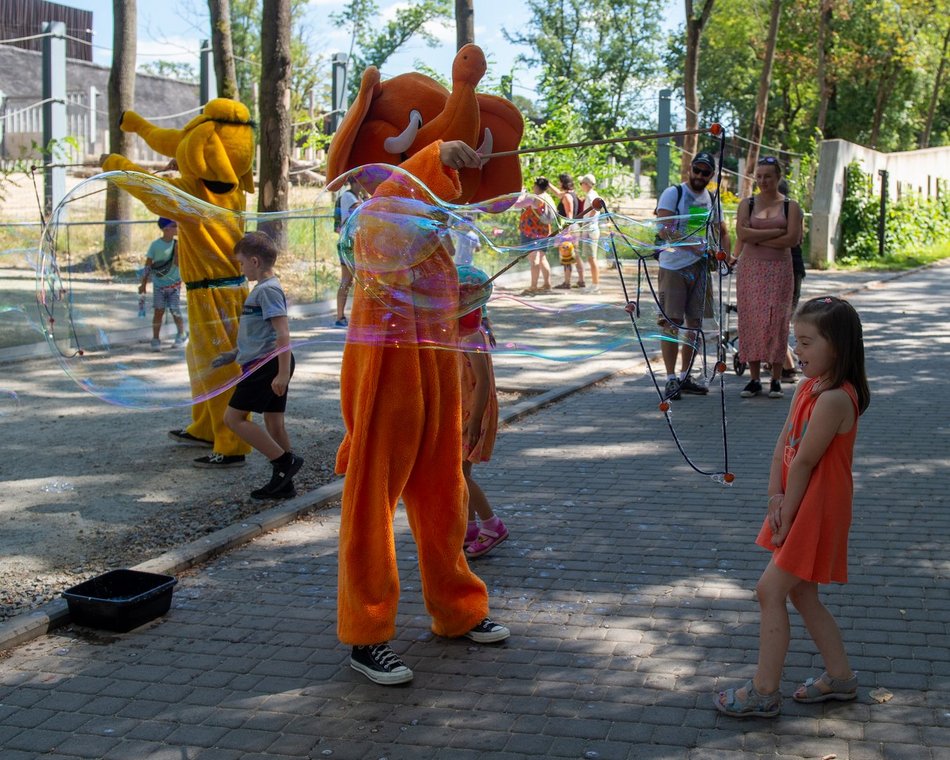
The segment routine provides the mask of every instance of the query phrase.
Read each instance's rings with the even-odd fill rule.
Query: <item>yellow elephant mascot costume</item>
[[[415,244],[427,252],[405,271],[386,270],[385,278],[407,289],[409,300],[443,303],[445,316],[415,320],[414,314],[396,313],[385,302],[385,289],[371,287],[373,276],[360,263],[378,261],[386,247],[382,222],[356,211],[354,253],[357,282],[341,376],[341,403],[346,433],[337,457],[337,471],[345,474],[339,546],[338,635],[341,641],[352,646],[351,667],[383,685],[407,682],[414,674],[387,644],[395,632],[399,587],[392,523],[398,499],[402,498],[417,547],[424,599],[436,634],[487,643],[507,639],[509,630],[488,619],[487,587],[469,568],[462,549],[467,517],[467,492],[462,473],[461,395],[458,359],[454,352],[424,346],[427,342],[457,341],[458,280],[451,250],[425,232],[418,231]],[[373,163],[398,164],[445,201],[466,203],[521,189],[521,173],[517,157],[493,159],[483,164],[475,150],[480,144],[485,152],[517,149],[524,124],[519,110],[505,99],[474,92],[487,67],[482,49],[470,44],[460,49],[453,64],[451,93],[429,77],[410,72],[382,82],[374,66],[364,72],[358,97],[345,116],[328,152],[328,181],[358,166]],[[379,183],[365,208],[413,194],[395,175]]]
[[[190,337],[186,352],[193,397],[192,422],[188,429],[171,431],[169,436],[185,444],[214,447],[212,455],[195,461],[208,466],[241,464],[251,448],[226,427],[222,419],[232,392],[214,393],[238,376],[238,368],[234,364],[211,369],[212,358],[235,345],[239,318],[247,293],[247,284],[233,255],[233,247],[244,234],[240,217],[223,214],[208,219],[175,207],[167,199],[131,190],[154,213],[174,219],[179,225],[179,268],[186,287]],[[245,212],[246,193],[254,191],[252,164],[254,152],[254,133],[249,111],[242,103],[227,99],[210,100],[200,113],[182,129],[158,128],[134,112],[123,114],[121,130],[138,134],[156,153],[175,158],[181,177],[166,180],[169,184],[198,199],[228,211]],[[124,157],[113,153],[101,164],[106,171],[146,171]]]

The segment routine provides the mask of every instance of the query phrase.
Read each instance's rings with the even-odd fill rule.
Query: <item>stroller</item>
[[[737,376],[743,375],[747,367],[747,363],[740,361],[738,337],[737,317],[733,319],[732,314],[738,315],[737,305],[732,302],[734,271],[729,277],[727,296],[725,300],[725,317],[723,329],[721,335],[720,356],[727,357],[731,352],[733,370]]]

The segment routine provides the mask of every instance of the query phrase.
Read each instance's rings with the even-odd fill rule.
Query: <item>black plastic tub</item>
[[[126,632],[165,614],[170,608],[173,589],[178,580],[171,576],[125,569],[119,569],[108,572],[67,589],[63,594],[67,601],[72,622],[83,626],[119,632]]]

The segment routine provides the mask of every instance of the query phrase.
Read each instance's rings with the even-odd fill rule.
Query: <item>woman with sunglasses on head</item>
[[[743,398],[755,397],[763,391],[760,376],[762,362],[770,363],[772,377],[768,394],[770,398],[782,398],[781,374],[788,343],[788,329],[794,284],[791,247],[799,242],[801,235],[801,212],[797,202],[788,199],[778,191],[783,172],[776,157],[765,157],[758,161],[754,177],[759,193],[742,201],[738,207],[736,227],[737,235],[736,259],[742,258],[737,277],[737,298],[740,360],[749,365],[751,379],[740,394]]]

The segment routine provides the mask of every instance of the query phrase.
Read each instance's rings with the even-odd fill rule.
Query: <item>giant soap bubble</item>
[[[330,195],[324,192],[309,209],[270,214],[223,209],[203,203],[155,176],[131,172],[109,172],[79,183],[56,209],[44,233],[36,280],[41,328],[56,358],[79,386],[111,403],[136,408],[183,407],[229,389],[240,377],[219,378],[212,367],[192,366],[192,374],[202,381],[200,394],[192,390],[185,350],[173,347],[174,326],[164,325],[162,351],[151,350],[151,288],[146,299],[146,316],[139,316],[138,285],[148,243],[159,235],[155,214],[133,199],[131,219],[108,230],[101,217],[109,188],[146,198],[150,207],[185,224],[203,224],[213,236],[260,229],[280,232],[285,249],[275,268],[291,304],[292,348],[299,358],[310,352],[339,352],[345,340],[433,350],[459,350],[454,322],[486,303],[498,336],[497,354],[526,354],[554,361],[580,361],[611,350],[637,350],[637,330],[644,341],[682,340],[657,329],[658,309],[646,292],[628,295],[638,306],[633,315],[624,308],[626,299],[572,289],[525,296],[529,251],[542,249],[552,261],[555,281],[560,278],[559,254],[567,242],[577,250],[583,241],[598,246],[601,258],[616,258],[626,272],[655,269],[657,223],[602,211],[595,220],[555,220],[550,238],[522,243],[517,226],[523,208],[542,201],[531,194],[514,194],[467,206],[443,203],[416,178],[391,165],[369,165],[352,170],[344,179],[364,198],[336,237]],[[373,300],[366,320],[342,332],[315,317],[335,293],[340,260],[352,268],[361,297]],[[220,351],[233,349],[236,324],[220,324]],[[187,317],[192,329],[196,320],[223,321],[213,308],[201,313],[189,309]],[[476,279],[459,277],[458,265],[472,267],[485,275]],[[222,296],[242,284],[217,283]],[[373,196],[384,182],[389,194]]]

